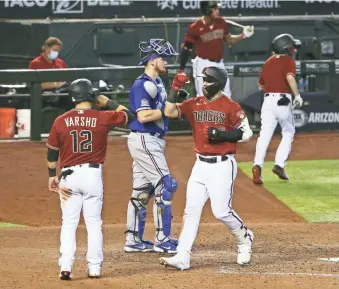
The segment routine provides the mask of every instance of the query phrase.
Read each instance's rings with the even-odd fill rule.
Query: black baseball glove
[[[290,99],[286,97],[288,96],[284,95],[286,94],[282,94],[280,99],[279,99],[277,103],[279,107],[280,106],[288,106],[290,103]]]

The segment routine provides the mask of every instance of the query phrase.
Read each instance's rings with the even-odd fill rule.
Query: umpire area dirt
[[[46,150],[43,142],[39,143],[24,142],[0,143],[1,160],[0,165],[0,222],[5,222],[29,225],[24,229],[0,229],[0,288],[160,288],[335,288],[339,288],[339,264],[320,261],[318,258],[339,257],[338,233],[339,224],[308,224],[263,188],[254,186],[249,178],[239,170],[236,182],[233,205],[235,209],[255,234],[252,265],[243,268],[236,264],[236,248],[234,240],[226,228],[215,220],[207,203],[202,217],[202,221],[192,255],[191,270],[182,272],[162,267],[158,261],[161,254],[154,253],[134,254],[127,254],[123,252],[126,209],[132,186],[131,161],[126,144],[126,139],[121,137],[112,137],[109,141],[108,154],[104,169],[105,192],[103,217],[104,223],[104,254],[103,275],[102,279],[92,280],[86,279],[86,232],[82,222],[77,234],[78,248],[74,269],[74,280],[70,282],[58,280],[58,266],[57,266],[61,217],[58,196],[47,191],[47,174],[45,166],[45,156]],[[168,137],[166,154],[172,174],[178,179],[179,187],[174,199],[173,210],[173,236],[178,238],[185,202],[185,191],[188,178],[195,159],[192,147],[192,137]],[[332,159],[339,159],[339,133],[300,134],[296,136],[291,156],[291,160]],[[252,161],[255,149],[256,137],[250,143],[240,145],[237,156],[237,161]],[[149,209],[146,237],[152,240],[154,229],[151,212]],[[275,137],[268,151],[267,160],[272,160],[280,139]]]

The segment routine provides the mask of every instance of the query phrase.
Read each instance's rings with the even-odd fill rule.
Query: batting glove
[[[208,138],[213,139],[218,139],[219,135],[219,129],[215,127],[208,127],[207,133],[208,137]]]
[[[185,73],[183,69],[179,69],[177,74],[179,81],[182,82],[187,83],[189,80],[189,78]]]
[[[187,75],[185,73],[181,74],[178,73],[173,79],[173,81],[171,87],[174,91],[176,91],[183,87],[187,82],[188,84],[189,79]]]
[[[246,26],[243,28],[243,32],[242,35],[243,39],[248,38],[252,36],[253,36],[254,32],[254,27],[253,25],[251,26]]]
[[[303,103],[303,99],[301,98],[300,94],[299,94],[295,96],[293,101],[292,108],[292,109],[301,107]]]

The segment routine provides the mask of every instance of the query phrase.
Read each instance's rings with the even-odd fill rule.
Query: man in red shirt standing
[[[176,256],[168,258],[160,258],[161,264],[184,270],[190,269],[190,260],[191,250],[198,231],[201,214],[206,201],[210,198],[213,215],[219,220],[231,231],[237,242],[238,249],[237,264],[244,265],[250,263],[253,238],[253,232],[245,227],[241,219],[232,208],[233,188],[237,172],[237,164],[234,157],[238,141],[248,141],[253,134],[249,126],[248,120],[240,105],[225,96],[222,92],[227,80],[226,70],[215,67],[205,67],[202,75],[204,96],[197,96],[177,105],[175,95],[180,83],[179,77],[175,77],[172,85],[172,89],[167,99],[165,110],[165,115],[171,118],[185,118],[190,122],[194,137],[194,149],[196,153],[196,161],[187,185],[186,205],[184,215],[184,222],[179,239]]]
[[[185,65],[194,46],[195,48],[196,58],[192,62],[193,74],[195,81],[195,88],[198,96],[203,96],[203,83],[202,78],[198,77],[202,72],[205,67],[212,66],[222,68],[224,69],[224,44],[234,45],[235,44],[243,39],[251,37],[254,33],[254,26],[247,26],[243,29],[243,33],[239,35],[230,35],[228,24],[224,19],[225,18],[219,16],[219,1],[200,1],[200,8],[204,16],[198,19],[189,26],[182,45],[182,50],[180,56],[180,68],[178,72],[181,81],[183,82],[187,81],[187,76],[184,71]],[[227,97],[231,98],[230,82],[228,77],[225,87],[223,88],[223,92]]]
[[[81,209],[83,210],[84,218],[88,234],[88,248],[87,252],[88,270],[88,277],[93,278],[100,277],[103,258],[103,245],[101,212],[103,203],[103,192],[102,169],[106,154],[108,132],[115,126],[122,126],[135,117],[132,113],[114,103],[104,96],[100,96],[99,105],[104,105],[112,110],[118,109],[123,111],[100,111],[91,108],[96,99],[95,91],[90,81],[86,79],[79,79],[71,82],[69,95],[76,107],[57,118],[52,126],[47,143],[48,150],[47,159],[49,178],[48,185],[50,190],[60,194],[62,217],[60,256],[59,260],[60,272],[60,280],[70,280],[76,249],[76,231],[79,221]],[[56,167],[60,154],[61,180],[56,175]]]
[[[61,40],[55,37],[49,37],[45,42],[42,48],[42,53],[36,58],[31,61],[29,65],[29,69],[50,69],[67,68],[66,64],[63,60],[59,58],[59,54],[62,48],[63,42],[62,44]],[[42,83],[42,89],[55,89],[61,86],[64,82],[50,82],[46,83]]]
[[[282,139],[275,156],[275,165],[272,170],[280,179],[289,180],[284,168],[290,153],[294,137],[295,131],[292,109],[297,108],[302,106],[303,101],[299,93],[297,83],[295,79],[296,71],[296,64],[293,58],[296,49],[301,46],[300,40],[294,39],[292,35],[288,34],[281,34],[274,39],[272,45],[274,54],[264,62],[259,80],[259,88],[264,91],[264,100],[261,111],[261,128],[260,135],[257,142],[253,169],[252,167],[253,181],[256,184],[263,184],[261,172],[268,147],[274,132],[278,123],[280,124],[282,132]],[[295,96],[293,102],[291,92]]]

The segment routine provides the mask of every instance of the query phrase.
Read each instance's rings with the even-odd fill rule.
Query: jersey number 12
[[[89,130],[82,130],[79,132],[76,130],[71,130],[70,133],[72,137],[72,141],[73,153],[85,153],[92,152],[92,132]]]

